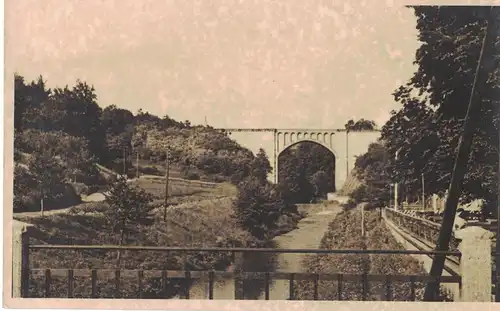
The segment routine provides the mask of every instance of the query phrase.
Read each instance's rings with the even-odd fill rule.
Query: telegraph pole
[[[394,210],[398,211],[398,183],[397,180],[394,184]],[[395,162],[397,162],[398,158],[398,154],[400,149],[397,149],[395,153]]]
[[[421,176],[422,182],[422,201],[423,211],[425,212],[426,207],[425,198],[425,188],[424,175],[422,172]]]
[[[349,177],[349,147],[348,149],[349,143],[348,144],[349,139],[349,129],[346,129],[346,181]]]
[[[126,177],[127,176],[126,171],[126,147],[123,147],[123,173]]]
[[[168,198],[169,188],[168,190],[169,182],[169,165],[170,167],[169,158],[169,152],[167,149],[166,154],[166,159],[165,166],[166,170],[165,177],[165,189],[164,208],[164,214],[163,216],[165,222],[167,218],[167,208]]]
[[[139,176],[139,152],[137,152],[136,157],[136,177],[138,180]]]
[[[486,78],[481,69],[484,65],[485,60],[484,53],[486,45],[493,47],[493,39],[496,35],[496,30],[498,9],[491,7],[483,41],[476,70],[463,129],[462,135],[459,142],[457,154],[448,191],[448,197],[446,201],[442,222],[436,246],[436,251],[447,251],[450,243],[455,215],[461,190],[460,189],[466,170],[474,132],[474,122],[478,116],[478,112],[481,101],[481,93],[476,89],[484,85]],[[430,276],[437,277],[441,277],[444,266],[446,255],[436,254],[434,256],[430,272]],[[424,295],[424,301],[435,301],[438,295],[439,288],[440,284],[439,280],[432,280],[427,283]]]

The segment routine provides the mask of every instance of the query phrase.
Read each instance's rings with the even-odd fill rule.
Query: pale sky
[[[412,64],[418,43],[416,39],[416,21],[412,10],[404,7],[405,2],[400,1],[252,0],[181,0],[132,1],[126,0],[6,0],[6,53],[14,63],[13,70],[31,80],[42,74],[50,87],[72,85],[79,78],[95,86],[101,107],[113,104],[135,112],[140,108],[160,116],[167,114],[177,120],[189,120],[194,124],[203,124],[206,116],[209,124],[216,127],[341,128],[349,118],[374,119],[380,126],[387,120],[390,110],[398,107],[391,95],[395,88],[408,80],[415,69]]]

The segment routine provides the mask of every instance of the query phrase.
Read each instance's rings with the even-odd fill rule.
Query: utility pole
[[[484,53],[487,44],[493,46],[494,38],[496,35],[496,26],[498,10],[496,7],[491,7],[477,66],[471,92],[461,138],[458,145],[458,149],[453,170],[441,226],[436,246],[436,251],[447,251],[450,243],[455,215],[461,190],[461,186],[466,170],[474,132],[474,123],[478,117],[478,112],[481,101],[481,92],[476,89],[485,84],[486,76],[481,70],[484,65],[485,58]],[[432,280],[427,283],[424,294],[424,301],[435,301],[438,295],[440,283],[438,280]],[[441,254],[434,255],[430,272],[430,276],[435,277],[440,277],[443,270],[446,256]]]
[[[127,173],[126,168],[126,147],[123,147],[123,173],[126,177],[127,176],[126,171]]]
[[[422,182],[422,202],[423,210],[425,213],[426,208],[425,197],[425,188],[424,175],[422,172],[421,176]]]
[[[362,204],[361,207],[361,233],[362,237],[365,237],[365,208],[365,204]]]
[[[41,194],[42,192],[41,201],[41,208],[40,206],[41,215],[43,218],[44,210],[44,192],[42,188]]]
[[[165,222],[167,218],[167,208],[168,198],[169,188],[168,190],[169,182],[169,165],[170,167],[169,158],[169,152],[167,149],[166,154],[166,161],[165,165],[166,169],[165,178],[165,190],[164,209],[164,214],[163,216]]]
[[[348,142],[349,138],[349,129],[347,129],[346,132],[346,180],[348,180],[349,176],[349,150],[348,146],[349,146]]]
[[[136,177],[138,180],[139,176],[139,152],[137,152],[136,155]]]
[[[398,184],[396,181],[394,184],[394,210],[398,211]],[[395,153],[395,163],[398,159],[399,148]]]
[[[393,184],[389,184],[390,191],[389,196],[389,208],[393,207],[392,206],[392,198]]]

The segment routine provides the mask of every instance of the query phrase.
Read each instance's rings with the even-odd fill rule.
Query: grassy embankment
[[[342,212],[330,223],[329,228],[322,240],[320,247],[321,249],[404,249],[397,242],[383,223],[379,219],[379,211],[369,211],[365,212],[366,228],[366,238],[361,237],[361,211],[357,208],[352,210]],[[423,275],[427,274],[419,261],[409,255],[361,255],[357,254],[341,255],[334,254],[332,255],[310,255],[304,259],[304,266],[308,267],[308,272],[315,273],[329,273],[362,274],[365,268],[369,274],[384,275]],[[336,281],[319,281],[318,296],[319,300],[338,300],[338,285]],[[363,288],[361,282],[343,282],[342,300],[361,300]],[[411,286],[409,282],[392,282],[392,300],[401,301],[411,300]],[[295,291],[296,298],[300,300],[308,300],[313,299],[314,288],[312,282],[306,281],[299,281]],[[367,300],[377,301],[385,299],[386,288],[384,282],[369,282],[369,292],[367,296]],[[424,284],[417,282],[415,286],[416,301],[421,300],[423,295]]]
[[[232,204],[236,193],[235,187],[229,184],[221,184],[215,188],[197,188],[190,185],[182,185],[171,183],[169,188],[171,193],[167,224],[163,219],[163,208],[158,208],[153,211],[154,221],[151,225],[136,225],[127,245],[218,247],[256,247],[255,240],[246,232],[239,227],[231,216],[233,212]],[[36,244],[69,244],[112,245],[116,244],[115,237],[105,222],[102,212],[108,206],[103,202],[81,204],[71,208],[69,214],[53,215],[42,217],[32,217],[14,216],[19,220],[34,224],[41,233],[29,243]],[[170,281],[166,293],[163,289],[160,277],[148,276],[147,270],[182,270],[186,268],[192,270],[205,270],[209,269],[224,270],[232,263],[231,253],[185,253],[173,252],[168,254],[149,251],[124,251],[119,268],[127,270],[144,270],[143,289],[143,297],[148,298],[171,297],[182,294],[189,284],[179,279]],[[116,269],[117,251],[108,251],[37,250],[30,253],[31,268],[76,269]],[[120,292],[115,291],[114,275],[98,272],[98,296],[103,298],[110,297],[137,298],[137,274],[133,271],[121,273]],[[90,270],[83,277],[75,273],[74,289],[75,297],[85,298],[91,296],[91,287]],[[134,182],[140,187],[157,197],[155,204],[162,202],[165,184],[160,181],[147,179]],[[67,293],[67,279],[54,275],[51,290],[53,297],[65,297]],[[44,275],[32,275],[31,284],[31,294],[37,297],[44,296]],[[291,218],[281,224],[280,231],[292,230],[296,222]]]
[[[162,209],[154,210],[154,221],[152,225],[136,225],[134,234],[129,237],[128,245],[177,246],[246,246],[251,239],[248,234],[239,228],[231,217],[232,211],[232,196],[221,197],[223,193],[231,190],[218,188],[207,191],[215,197],[201,200],[182,203],[168,210],[168,223],[164,223]],[[17,217],[33,224],[42,232],[30,243],[107,245],[116,244],[115,237],[106,225],[100,210],[106,208],[105,203],[91,203],[74,207],[72,213],[65,215],[53,215],[48,217],[23,219],[23,217]],[[189,268],[193,270],[202,269],[224,269],[231,261],[230,254],[188,254],[174,253],[166,254],[144,251],[127,251],[122,254],[120,269],[160,270]],[[56,250],[31,251],[30,263],[32,268],[40,268],[105,269],[115,269],[117,252]],[[182,289],[183,282],[175,281],[170,282],[167,293],[163,293],[159,278],[148,278],[145,273],[144,284],[144,296],[152,298],[161,295],[174,296]],[[137,275],[129,276],[122,274],[120,297],[135,297],[137,288]],[[75,278],[75,297],[90,297],[91,293],[90,272],[88,276]],[[98,283],[100,297],[116,297],[114,280],[110,279],[100,279]],[[67,284],[65,278],[54,278],[51,290],[55,297],[64,297],[67,292]],[[32,282],[32,293],[37,296],[43,295],[44,277],[33,277]],[[153,192],[154,187],[148,187],[148,191]],[[185,195],[186,200],[192,195]]]

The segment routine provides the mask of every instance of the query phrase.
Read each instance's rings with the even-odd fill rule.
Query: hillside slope
[[[357,188],[361,186],[361,182],[356,176],[356,169],[354,168],[350,173],[343,186],[338,192],[338,195],[344,196],[348,196],[354,192]]]

